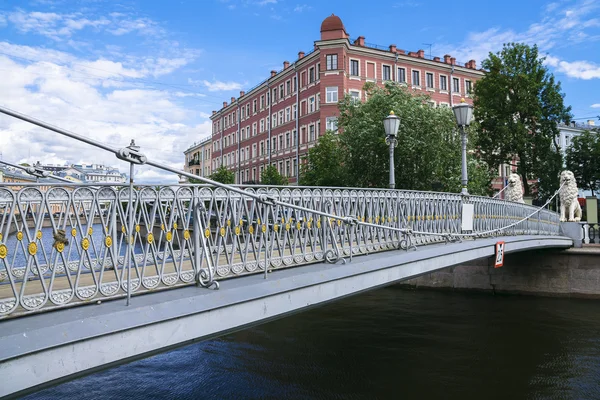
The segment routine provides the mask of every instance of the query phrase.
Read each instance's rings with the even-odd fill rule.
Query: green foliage
[[[566,151],[566,162],[567,168],[573,172],[577,181],[579,187],[586,190],[591,190],[593,195],[600,190],[600,130],[589,130],[573,138],[571,146]]]
[[[389,187],[389,147],[385,142],[383,120],[392,110],[401,120],[394,157],[396,189],[430,190],[460,192],[461,146],[452,110],[445,108],[433,108],[427,105],[428,96],[413,93],[397,84],[388,82],[383,89],[369,83],[364,86],[368,96],[368,102],[356,103],[348,96],[339,103],[340,115],[338,119],[339,135],[328,133],[320,139],[317,145],[309,151],[302,169],[301,184],[306,185],[347,186],[356,187]],[[474,194],[486,194],[489,189],[490,175],[488,165],[469,154],[469,176],[476,178],[469,181],[469,191]]]
[[[345,186],[347,181],[345,176],[346,172],[344,163],[345,155],[344,149],[340,147],[338,135],[328,131],[324,136],[320,137],[317,145],[310,149],[304,160],[305,162],[301,168],[300,184],[306,186]]]
[[[26,167],[30,167],[30,164],[26,163],[21,163],[18,165]]]
[[[199,184],[204,183],[200,180],[195,178],[188,178],[188,182],[192,184]]]
[[[274,165],[270,165],[263,170],[261,174],[261,184],[266,185],[288,185],[288,179],[280,174],[279,173]]]
[[[210,176],[209,178],[214,181],[216,181],[225,184],[234,184],[235,182],[235,176],[233,172],[228,169],[224,166],[221,166],[213,172]]]
[[[535,188],[538,192],[538,197],[544,197],[558,189],[558,176],[562,163],[558,145],[559,130],[557,123],[571,120],[570,107],[564,107],[560,84],[543,64],[544,58],[539,58],[537,46],[511,43],[504,45],[503,50],[495,54],[491,53],[481,66],[489,72],[474,86],[474,107],[475,119],[480,122],[477,145],[481,151],[482,157],[492,169],[497,169],[500,164],[510,162],[515,155],[519,157],[518,171],[524,183],[525,195],[530,195],[532,189],[526,180],[536,177],[540,180]]]

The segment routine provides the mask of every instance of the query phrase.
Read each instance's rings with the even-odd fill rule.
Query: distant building
[[[211,166],[213,170],[222,165],[235,172],[236,183],[259,181],[263,168],[272,164],[293,183],[297,182],[299,166],[302,158],[326,130],[337,131],[338,102],[347,94],[357,101],[367,100],[363,88],[366,81],[382,85],[386,82],[396,82],[409,88],[420,94],[430,94],[430,106],[451,107],[465,97],[467,103],[473,103],[469,95],[475,82],[483,76],[484,72],[477,69],[475,59],[461,64],[448,54],[442,58],[426,56],[423,50],[406,52],[395,45],[381,46],[366,43],[363,36],[351,40],[339,16],[331,15],[321,23],[320,40],[315,41],[312,50],[307,53],[300,51],[295,62],[284,61],[282,71],[271,71],[270,77],[246,92],[241,91],[239,98],[232,97],[230,103],[224,102],[221,110],[212,112],[212,149]]]
[[[98,164],[83,164],[61,165],[63,166],[48,164],[46,165],[42,164],[38,161],[35,166],[58,176],[66,178],[76,183],[127,183],[127,175],[121,172],[116,168],[111,167]]]
[[[211,166],[212,146],[212,137],[210,136],[197,143],[195,143],[186,150],[184,152],[185,158],[184,167],[184,171],[203,177],[209,177],[212,172]],[[183,183],[188,182],[188,178],[182,177],[180,182]]]
[[[570,124],[559,124],[560,137],[559,141],[559,145],[561,150],[564,158],[566,155],[566,149],[570,147],[572,143],[573,138],[577,136],[586,131],[596,128],[594,120],[588,120],[587,123],[579,123],[573,122]]]

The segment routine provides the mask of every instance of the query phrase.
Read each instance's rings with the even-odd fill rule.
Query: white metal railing
[[[19,187],[0,185],[0,316],[16,315],[54,308],[197,283],[205,287],[218,286],[217,280],[317,262],[345,262],[344,258],[386,250],[400,249],[474,236],[537,234],[559,234],[558,215],[545,209],[483,197],[413,191],[291,187],[237,187],[233,190],[201,185],[166,186],[159,189],[148,186],[115,186],[92,187],[73,185],[55,185],[44,191],[34,185]],[[466,202],[475,205],[473,232],[461,233],[461,209]],[[261,201],[264,195],[272,201]]]

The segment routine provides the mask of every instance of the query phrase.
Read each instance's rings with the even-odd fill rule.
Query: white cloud
[[[276,4],[277,2],[277,0],[260,0],[255,3],[261,6],[267,5],[270,4]]]
[[[20,33],[32,33],[42,35],[57,41],[61,41],[65,38],[72,36],[75,32],[88,28],[98,29],[105,28],[108,33],[119,36],[134,32],[148,36],[164,36],[164,30],[155,22],[148,18],[135,18],[129,15],[121,13],[111,13],[106,17],[100,17],[96,19],[85,18],[81,13],[64,14],[40,12],[27,12],[21,9],[7,13],[7,19]],[[3,22],[0,18],[0,26]]]
[[[301,4],[303,5],[297,4],[293,11],[299,13],[310,10],[312,8],[306,4]]]
[[[595,103],[597,104],[593,104],[589,107],[592,108],[600,108],[600,103]]]
[[[596,18],[597,12],[600,7],[600,2],[593,0],[581,0],[567,10],[563,4],[557,3],[546,6],[542,17],[540,21],[532,24],[523,31],[517,31],[495,27],[482,32],[470,32],[462,43],[457,46],[453,45],[446,45],[436,46],[440,54],[451,54],[463,62],[473,58],[479,62],[488,57],[489,53],[501,50],[504,43],[515,42],[524,42],[532,45],[537,44],[541,51],[546,52],[585,41],[589,43],[600,40],[600,34],[596,34],[593,28],[600,26],[600,20]],[[578,72],[571,72],[575,75],[588,76],[589,72],[582,71]],[[578,68],[587,69],[587,66],[571,66],[572,70]]]
[[[210,82],[206,80],[195,80],[188,77],[188,83],[197,86],[202,85],[208,88],[208,90],[212,92],[217,91],[223,91],[238,90],[242,89],[245,83],[241,83],[232,81],[226,82],[218,81]]]
[[[563,73],[570,77],[585,80],[596,79],[600,79],[600,65],[595,64],[587,61],[576,61],[572,62],[564,61],[552,56],[546,56],[546,63],[551,66],[554,67],[557,72]]]
[[[117,77],[128,76],[134,82],[137,77],[151,74],[159,68],[177,68],[178,62],[167,62],[156,59],[148,64],[160,65],[152,70],[144,66],[137,68],[128,67],[124,60],[99,59],[91,61],[77,58],[70,54],[26,46],[16,46],[0,41],[0,51],[28,54],[34,62],[24,62],[0,55],[0,68],[3,72],[3,78],[0,82],[1,104],[9,108],[32,116],[52,124],[117,147],[127,146],[133,138],[149,158],[182,169],[183,165],[183,151],[193,142],[211,133],[211,123],[207,118],[208,114],[178,103],[185,100],[181,92],[134,87],[107,88],[105,84],[112,81]],[[57,164],[68,162],[102,163],[118,167],[124,172],[128,170],[127,164],[118,160],[111,154],[5,115],[0,115],[0,135],[3,139],[2,153],[9,162],[51,162]],[[178,179],[176,175],[161,172],[146,166],[139,166],[135,179],[138,183],[175,183]],[[94,75],[83,75],[83,71]]]

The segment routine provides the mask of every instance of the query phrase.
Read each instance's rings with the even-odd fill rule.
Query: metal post
[[[397,139],[391,135],[387,135],[385,141],[389,146],[389,189],[395,189],[395,183],[394,160],[394,148],[397,144]]]
[[[131,269],[133,246],[132,242],[133,232],[133,220],[134,216],[133,195],[133,187],[134,165],[133,163],[130,163],[129,196],[129,221],[127,231],[128,251],[127,290],[127,300],[126,305],[130,306],[131,288]],[[132,139],[131,145],[134,145],[134,141]]]
[[[468,185],[467,162],[467,135],[465,131],[464,126],[460,126],[462,143],[462,165],[461,182],[462,186],[461,195],[468,195],[467,185]]]
[[[390,140],[389,149],[390,168],[389,169],[389,188],[391,189],[395,189],[395,181],[394,160],[394,143],[392,143],[396,140]]]

